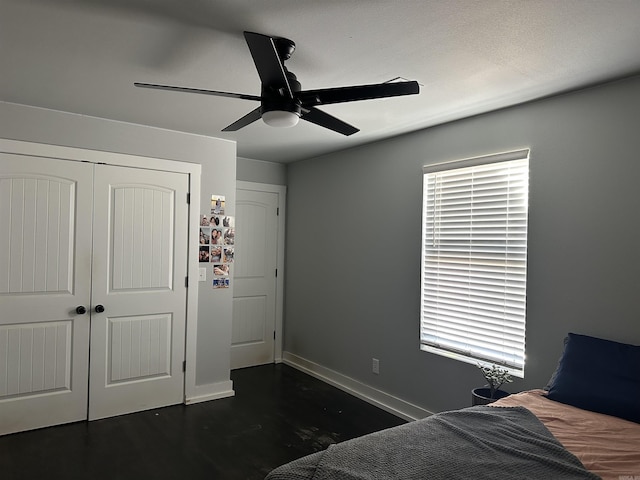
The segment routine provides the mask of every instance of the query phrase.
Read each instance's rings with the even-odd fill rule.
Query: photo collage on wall
[[[234,217],[225,215],[225,196],[211,195],[211,209],[209,214],[202,214],[200,222],[199,253],[199,263],[211,263],[213,267],[213,279],[212,284],[213,288],[228,288],[230,284],[231,272],[231,265],[234,260],[235,238],[235,224]]]

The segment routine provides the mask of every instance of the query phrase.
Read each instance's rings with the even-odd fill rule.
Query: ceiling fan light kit
[[[294,112],[291,112],[279,110],[273,110],[271,111],[267,111],[262,113],[262,119],[264,123],[270,126],[275,127],[283,127],[285,128],[292,127],[298,124],[300,116]]]
[[[359,129],[315,107],[330,104],[416,94],[420,93],[417,81],[407,81],[303,91],[295,75],[284,66],[284,61],[290,58],[295,49],[295,42],[281,37],[271,37],[266,35],[245,31],[244,35],[261,81],[261,95],[259,96],[209,90],[144,83],[133,83],[139,87],[211,95],[260,101],[260,106],[227,127],[222,131],[237,131],[261,118],[265,124],[275,127],[291,127],[296,125],[300,118],[304,120],[347,136],[356,133]]]

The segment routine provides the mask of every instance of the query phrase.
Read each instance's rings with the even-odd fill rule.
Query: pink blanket
[[[531,390],[508,396],[495,402],[490,406],[523,406],[535,414],[564,447],[578,457],[587,469],[607,480],[640,479],[640,424],[607,415],[584,410],[547,399],[543,390]]]

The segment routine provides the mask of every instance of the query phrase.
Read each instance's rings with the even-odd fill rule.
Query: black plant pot
[[[501,390],[496,390],[491,398],[491,392],[490,388],[476,388],[472,390],[472,406],[481,405],[487,405],[497,400],[505,397],[509,395],[509,393],[505,391]]]

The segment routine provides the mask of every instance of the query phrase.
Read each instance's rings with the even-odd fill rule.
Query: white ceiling
[[[235,140],[239,156],[270,161],[287,162],[337,150],[640,72],[640,0],[164,0],[0,0],[0,100]],[[244,30],[293,39],[298,47],[286,66],[298,76],[304,90],[383,82],[398,76],[421,83],[420,95],[324,106],[320,108],[362,130],[348,138],[304,121],[291,129],[274,129],[258,121],[237,132],[223,134],[220,130],[258,106],[253,101],[135,88],[133,82],[156,83],[260,95],[259,78],[242,34]]]

